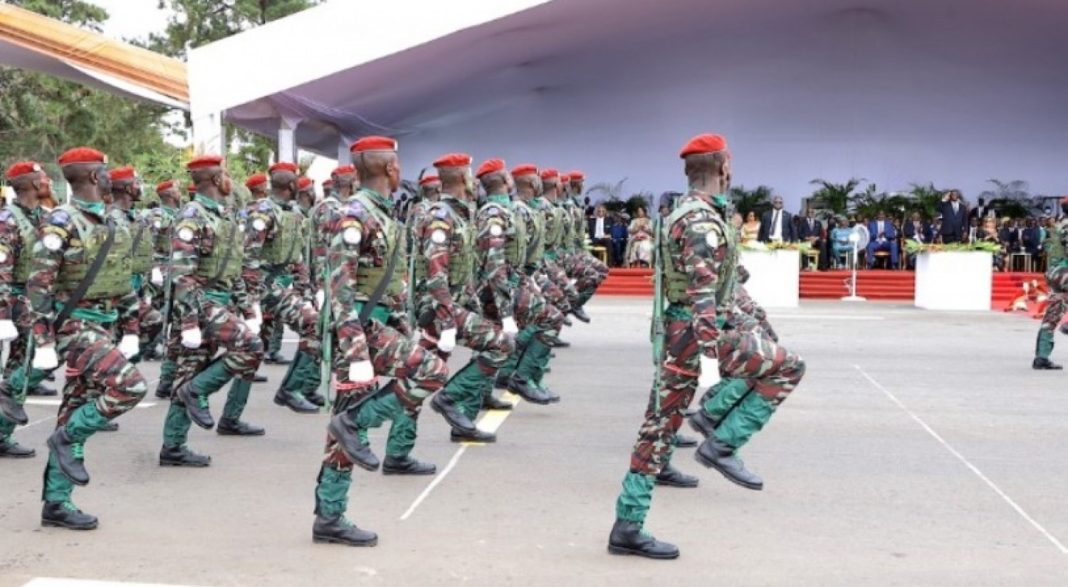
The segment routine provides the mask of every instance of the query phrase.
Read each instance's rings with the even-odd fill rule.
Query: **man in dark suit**
[[[613,266],[617,266],[616,259],[614,259],[612,243],[612,227],[614,223],[612,218],[608,217],[606,208],[602,205],[598,205],[595,210],[594,217],[588,220],[588,234],[593,246],[597,246],[604,247],[609,257],[609,264]]]
[[[758,234],[758,241],[767,243],[772,241],[793,242],[797,241],[792,215],[783,209],[783,198],[777,194],[773,199],[773,206],[772,210],[764,213],[761,220],[761,225]]]
[[[906,240],[911,240],[925,244],[931,244],[934,239],[934,229],[930,224],[923,220],[919,212],[913,212],[909,221],[907,221],[903,227],[903,232]],[[915,254],[907,256],[907,262],[910,269],[915,267]]]
[[[961,243],[968,227],[967,218],[967,208],[961,200],[960,190],[951,189],[946,194],[939,206],[939,211],[942,219],[940,235],[944,244]]]
[[[875,253],[881,251],[889,251],[891,260],[890,269],[896,268],[898,264],[898,256],[899,252],[897,238],[897,232],[892,222],[887,219],[885,212],[879,211],[876,219],[869,223],[868,228],[870,239],[867,249],[866,255],[868,268],[871,269],[875,260]]]
[[[1027,218],[1025,227],[1022,233],[1022,241],[1023,251],[1032,255],[1032,263],[1038,255],[1041,249],[1041,232],[1034,218]]]
[[[976,207],[971,210],[968,217],[977,219],[980,225],[982,224],[984,218],[988,216],[992,212],[991,208],[987,206],[984,198],[980,197],[978,199]]]
[[[823,266],[823,244],[823,227],[820,221],[815,218],[815,210],[810,206],[806,213],[806,217],[800,221],[798,232],[799,241],[807,242],[811,245],[813,249],[820,252],[820,258],[819,265]],[[807,256],[803,261],[806,265],[809,263]]]

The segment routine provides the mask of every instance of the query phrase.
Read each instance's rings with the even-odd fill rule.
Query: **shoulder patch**
[[[356,200],[352,200],[347,203],[345,210],[346,215],[359,217],[363,215],[364,211],[364,207],[360,201]]]
[[[69,223],[70,219],[70,214],[63,210],[54,210],[50,216],[49,221],[52,224],[58,226],[65,226]]]
[[[434,218],[440,219],[444,219],[448,217],[448,211],[444,207],[440,206],[435,209],[433,214]]]
[[[499,216],[502,212],[499,206],[490,204],[483,210],[486,215],[491,216]]]
[[[182,210],[182,217],[187,218],[194,218],[197,214],[197,209],[193,206],[188,206]]]
[[[0,210],[0,221],[6,221],[10,219],[13,215],[11,211],[7,209],[3,209],[5,210]]]
[[[256,208],[257,210],[262,212],[266,212],[270,211],[271,207],[270,201],[265,198],[259,202]]]

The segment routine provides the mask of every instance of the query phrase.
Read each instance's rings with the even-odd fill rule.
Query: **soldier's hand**
[[[190,349],[198,349],[202,344],[202,335],[199,327],[194,327],[190,329],[181,331],[181,343],[183,347]]]
[[[58,367],[58,357],[55,348],[53,344],[48,344],[35,349],[33,359],[31,363],[32,368],[40,370],[51,370]]]
[[[368,360],[351,362],[348,369],[348,377],[351,382],[358,385],[369,385],[374,382],[375,375],[372,363]]]
[[[316,305],[320,310],[323,308],[325,301],[325,291],[322,289],[318,289],[315,294]]]
[[[132,334],[127,334],[122,337],[118,349],[124,357],[128,358],[132,357],[138,353],[140,344],[138,335]]]
[[[502,319],[502,330],[505,335],[509,336],[513,336],[518,334],[518,327],[514,318],[512,317],[507,317]]]
[[[700,372],[698,380],[698,388],[709,388],[719,383],[721,379],[720,375],[718,358],[708,357],[702,354],[700,357]]]
[[[447,353],[453,351],[456,345],[456,329],[455,328],[442,331],[438,339],[437,346],[439,350]]]
[[[253,317],[245,319],[245,323],[249,328],[253,334],[258,335],[261,331],[263,321],[261,308],[259,304],[255,303],[252,308],[253,312]]]
[[[6,342],[16,340],[18,337],[18,332],[12,320],[0,320],[0,342]]]
[[[162,287],[164,282],[163,274],[159,267],[154,267],[151,272],[150,277],[150,282],[154,285],[158,287]]]

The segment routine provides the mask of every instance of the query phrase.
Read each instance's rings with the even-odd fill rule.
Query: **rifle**
[[[664,319],[663,262],[661,247],[662,231],[662,219],[658,216],[654,222],[654,246],[653,253],[654,285],[653,314],[651,328],[652,355],[654,366],[654,402],[655,410],[659,412],[659,391],[661,384],[661,368],[664,357],[665,328]]]
[[[331,308],[331,292],[329,258],[329,252],[324,260],[322,288],[324,293],[322,309],[320,307],[321,348],[322,355],[320,369],[320,393],[327,399],[323,410],[330,412],[337,398],[331,398],[330,394],[332,375],[332,331]]]

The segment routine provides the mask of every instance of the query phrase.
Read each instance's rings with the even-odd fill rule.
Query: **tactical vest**
[[[526,222],[517,206],[513,204],[510,208],[502,206],[508,213],[509,220],[512,224],[514,228],[514,234],[507,241],[505,247],[505,254],[507,261],[511,267],[518,269],[522,268],[526,261],[527,251],[529,244]]]
[[[157,209],[151,212],[148,220],[151,224],[150,228],[152,232],[153,246],[157,261],[164,261],[170,258],[171,251],[171,236],[174,219],[162,210]]]
[[[580,203],[574,201],[573,212],[573,235],[574,243],[577,249],[583,249],[585,245],[586,221],[584,209]]]
[[[523,202],[517,202],[517,206],[523,206],[529,219],[533,220],[534,228],[527,236],[530,244],[528,244],[525,265],[536,265],[540,263],[544,257],[545,252],[546,234],[545,216],[538,210]],[[522,210],[520,214],[525,213]]]
[[[560,217],[557,213],[558,209],[555,204],[550,203],[546,200],[546,207],[542,210],[545,221],[545,226],[544,231],[545,236],[543,240],[547,249],[554,249],[558,246],[561,235],[561,230]]]
[[[33,251],[37,238],[37,231],[34,222],[26,216],[18,205],[12,205],[7,208],[11,210],[16,221],[16,226],[19,233],[21,244],[13,271],[13,285],[23,285],[27,283],[33,262]]]
[[[300,212],[293,210],[285,210],[277,206],[276,221],[278,225],[277,233],[274,238],[265,243],[262,252],[263,262],[268,265],[284,265],[298,262],[303,254],[303,216]]]
[[[134,274],[145,274],[151,269],[154,259],[154,250],[151,231],[145,218],[139,216],[134,218],[130,223],[131,239],[138,241],[135,243],[131,242],[132,249],[131,270]]]
[[[448,279],[450,288],[461,288],[474,278],[474,272],[476,256],[473,230],[470,223],[462,219],[449,208],[449,212],[453,219],[453,230],[448,244],[449,256]],[[415,274],[416,282],[420,283],[427,278],[429,265],[427,257],[419,250],[415,265]],[[438,204],[443,207],[449,204]]]
[[[108,230],[106,224],[91,224],[81,211],[69,206],[62,206],[58,209],[68,212],[82,246],[80,252],[69,248],[56,278],[55,289],[60,292],[73,292],[85,276],[107,238]],[[87,301],[115,298],[132,292],[131,273],[131,235],[126,225],[115,223],[115,239],[105,261],[82,299]]]
[[[384,297],[395,297],[404,293],[405,289],[404,281],[406,262],[404,251],[408,250],[407,246],[404,227],[387,213],[382,211],[379,206],[362,192],[358,192],[355,196],[362,205],[375,219],[382,228],[382,234],[386,241],[387,247],[381,267],[374,267],[362,262],[358,264],[356,291],[358,295],[368,299],[385,277],[386,269],[394,255],[398,256],[394,268],[385,291]],[[396,252],[399,246],[401,251]]]
[[[216,280],[223,284],[234,281],[241,275],[244,251],[244,233],[238,229],[238,222],[234,219],[227,216],[218,216],[208,210],[198,202],[194,202],[190,205],[196,206],[201,217],[207,220],[214,235],[214,240],[212,250],[208,255],[200,257],[195,273],[199,277],[209,280]]]
[[[706,210],[714,214],[714,222],[723,230],[724,238],[728,240],[727,255],[720,265],[715,295],[718,308],[732,300],[738,262],[738,248],[729,244],[733,238],[729,225],[721,219],[713,207],[700,199],[689,199],[679,206],[664,220],[659,237],[661,265],[663,273],[663,282],[668,300],[675,304],[690,304],[692,300],[687,290],[691,279],[688,274],[678,269],[672,261],[672,246],[677,247],[681,244],[674,242],[670,234],[671,227],[686,215],[698,210]]]

